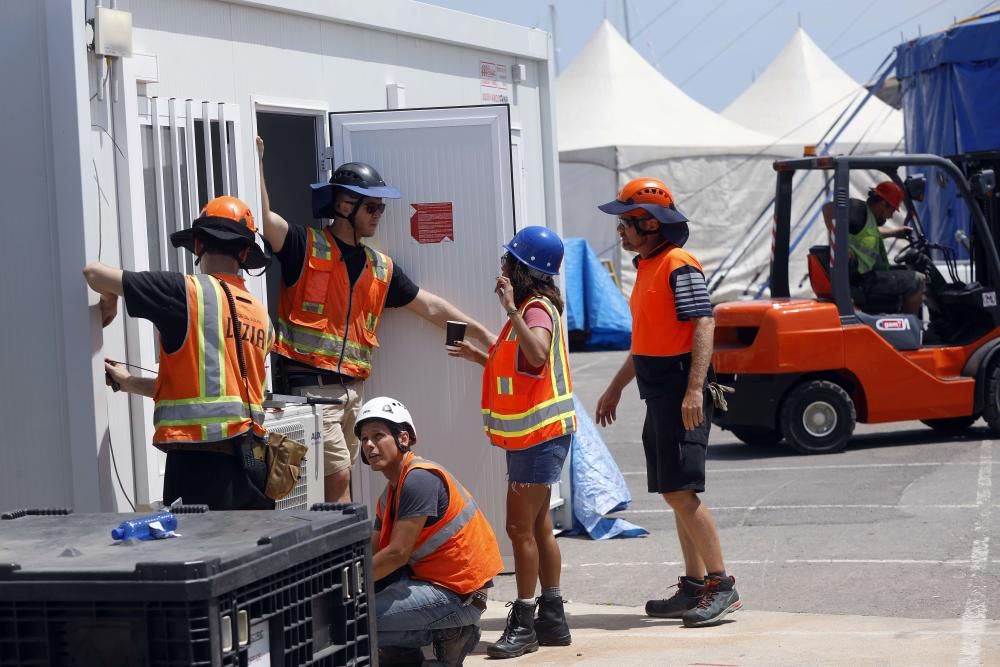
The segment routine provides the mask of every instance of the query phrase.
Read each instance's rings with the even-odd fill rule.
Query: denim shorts
[[[508,475],[508,481],[525,484],[553,484],[559,481],[563,464],[568,454],[573,434],[564,435],[525,449],[506,452]]]

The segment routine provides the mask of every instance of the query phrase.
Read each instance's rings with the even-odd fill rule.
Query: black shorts
[[[862,275],[855,283],[855,287],[860,290],[865,296],[879,298],[906,297],[915,294],[922,284],[923,276],[913,270],[874,270]]]
[[[646,416],[643,429],[642,438],[646,460],[648,492],[663,493],[682,490],[705,491],[706,453],[714,404],[706,392],[703,397],[705,419],[700,425],[689,431],[684,429],[681,413],[681,405],[687,384],[687,376],[685,372],[670,379],[663,393],[653,398],[646,398]]]
[[[168,451],[166,458],[163,492],[163,503],[168,505],[180,497],[184,504],[207,504],[211,510],[265,510],[274,509],[276,503],[259,491],[250,480],[235,456],[216,452],[183,451]]]

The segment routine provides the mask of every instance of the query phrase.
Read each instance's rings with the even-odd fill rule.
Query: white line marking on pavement
[[[980,506],[976,504],[900,505],[887,504],[799,504],[795,505],[761,505],[739,506],[712,506],[711,511],[791,510],[830,509],[887,509],[900,510],[935,509],[972,509]],[[659,508],[655,509],[646,509],[626,510],[617,512],[609,516],[623,516],[635,514],[665,514],[674,512],[671,508]]]
[[[777,564],[798,565],[856,565],[860,564],[881,565],[921,565],[944,566],[969,566],[972,561],[966,560],[903,559],[846,559],[795,559],[777,560],[773,559],[759,560],[727,560],[727,565],[764,565],[768,566]],[[628,562],[599,562],[576,564],[564,564],[563,569],[610,567],[640,567],[663,566],[673,567],[683,565],[682,561],[668,561],[652,562],[630,561]]]
[[[571,366],[571,375],[578,375],[584,371],[602,362],[602,359],[597,359],[597,360],[575,366]]]
[[[963,667],[981,665],[982,640],[985,628],[987,608],[986,583],[982,575],[989,561],[989,537],[991,506],[992,464],[991,441],[986,440],[981,443],[979,472],[976,499],[979,510],[977,520],[973,530],[975,538],[971,549],[969,580],[969,593],[961,619],[962,638],[959,665]]]
[[[707,470],[708,474],[746,472],[794,471],[803,471],[837,469],[882,468],[907,467],[952,466],[977,466],[981,464],[976,461],[965,462],[957,461],[945,461],[941,462],[918,462],[896,463],[862,464],[842,464],[787,466],[766,466],[735,468],[711,468]],[[646,471],[630,471],[621,473],[625,476],[646,476]]]

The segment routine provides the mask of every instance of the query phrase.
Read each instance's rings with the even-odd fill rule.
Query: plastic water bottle
[[[170,512],[164,511],[136,519],[124,521],[116,528],[112,529],[111,534],[114,540],[123,540],[133,538],[141,540],[158,539],[162,537],[170,537],[177,526],[177,518]]]

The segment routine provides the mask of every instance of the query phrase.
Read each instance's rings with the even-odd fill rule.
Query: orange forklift
[[[994,197],[995,175],[980,162],[956,162],[934,155],[897,156],[836,156],[778,161],[769,299],[724,303],[715,308],[715,349],[712,361],[720,383],[734,388],[726,412],[717,411],[714,422],[749,445],[773,445],[783,440],[800,453],[831,453],[844,449],[857,424],[919,420],[937,430],[953,433],[969,428],[981,415],[992,430],[1000,431],[1000,263],[996,243],[1000,216]],[[922,272],[927,278],[924,303],[928,319],[900,312],[899,300],[869,301],[851,286],[848,244],[849,176],[854,169],[881,172],[902,188],[911,232],[908,245],[892,258],[896,266]],[[832,246],[815,246],[809,249],[808,268],[814,298],[790,298],[789,277],[793,177],[802,170],[832,170],[835,230]],[[954,187],[970,213],[970,233],[956,233],[970,257],[961,277],[956,248],[929,241],[912,204],[923,199],[929,178],[933,188]],[[902,166],[911,174],[902,182],[897,172]]]

